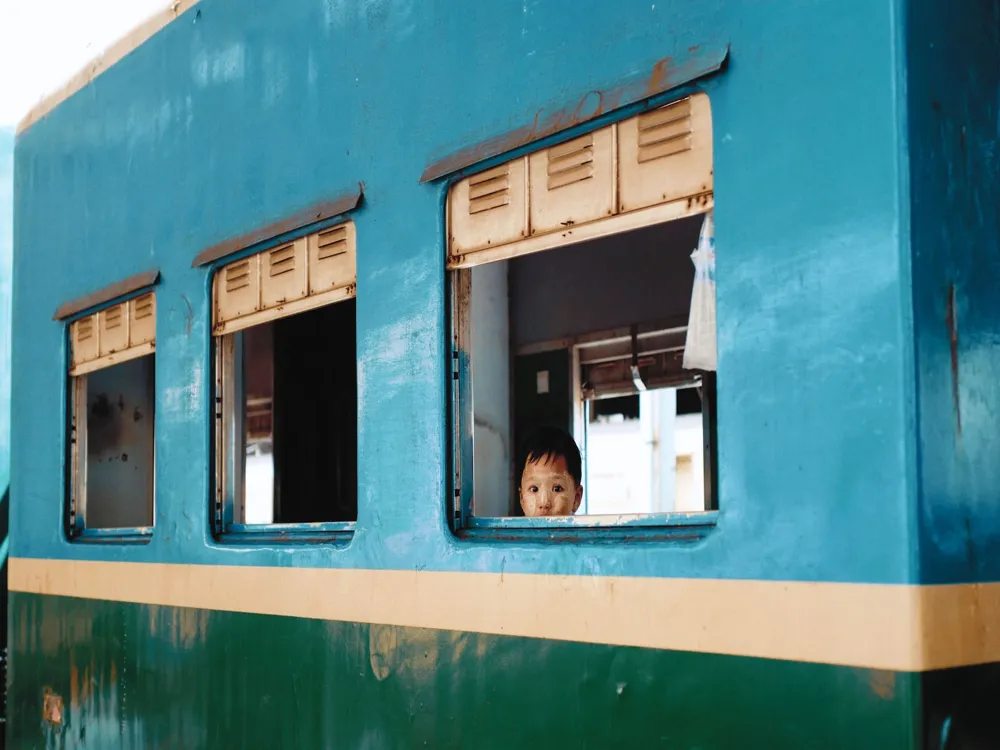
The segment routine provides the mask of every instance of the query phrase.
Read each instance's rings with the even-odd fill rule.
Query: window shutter
[[[549,232],[604,218],[615,212],[615,132],[613,127],[608,127],[529,156],[530,231],[532,235]]]
[[[260,310],[260,258],[258,254],[226,265],[215,276],[215,326]]]
[[[135,298],[129,302],[129,346],[137,346],[155,341],[155,295],[151,293]]]
[[[713,191],[712,134],[710,106],[707,95],[699,93],[622,122],[619,126],[619,211],[626,212],[707,193]]]
[[[515,241],[528,235],[527,201],[528,197],[526,159],[520,158],[463,180],[451,189],[449,203],[450,229],[450,251],[452,255],[458,255]]]
[[[98,312],[99,332],[99,350],[100,356],[106,356],[128,348],[128,320],[126,304],[118,304]]]
[[[310,294],[320,294],[331,290],[346,288],[356,285],[356,236],[353,222],[348,222],[309,236],[308,244],[309,258],[309,274],[308,285]]]
[[[305,297],[307,293],[306,264],[306,240],[303,238],[261,253],[261,288],[262,308],[272,308]]]
[[[93,314],[72,323],[70,327],[71,337],[71,363],[73,368],[99,357],[97,314]]]

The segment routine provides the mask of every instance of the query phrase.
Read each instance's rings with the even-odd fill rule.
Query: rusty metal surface
[[[246,234],[229,239],[201,251],[192,262],[192,268],[209,264],[226,256],[246,249],[258,243],[353,210],[359,207],[363,199],[363,187],[359,184],[358,189],[331,200],[319,202],[286,218],[256,229]]]
[[[104,303],[147,287],[152,286],[158,282],[160,275],[159,269],[153,269],[135,275],[114,283],[95,292],[74,299],[60,305],[53,316],[53,320],[63,320],[89,308],[95,307]]]
[[[539,109],[530,123],[503,134],[462,149],[428,165],[421,176],[420,183],[432,181],[470,166],[591,120],[612,111],[689,83],[723,69],[729,55],[729,44],[718,47],[691,47],[684,58],[666,57],[658,61],[644,78],[634,79],[603,90],[590,90],[563,106],[551,110]]]

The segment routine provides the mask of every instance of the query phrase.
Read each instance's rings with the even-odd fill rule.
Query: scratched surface
[[[923,0],[910,8],[911,24],[908,110],[910,143],[912,267],[921,490],[915,509],[920,530],[919,553],[920,577],[927,582],[984,581],[1000,578],[1000,505],[1000,335],[1000,145],[1000,5],[994,2],[975,2],[976,13],[941,16],[934,2]]]
[[[13,598],[14,650],[27,656],[15,663],[13,682],[39,684],[38,692],[16,691],[11,711],[18,719],[8,739],[13,747],[110,748],[174,750],[308,748],[497,748],[701,748],[705,750],[813,749],[904,750],[915,746],[910,708],[917,680],[908,674],[788,662],[586,645],[542,640],[109,603],[15,594]],[[60,724],[41,720],[42,695],[59,696],[63,707]]]
[[[458,13],[446,2],[301,0],[271,1],[205,0],[22,135],[17,146],[16,335],[14,362],[15,554],[26,556],[241,564],[492,570],[535,572],[901,582],[912,580],[908,517],[913,491],[907,443],[908,385],[900,259],[898,153],[904,144],[896,119],[893,2],[835,0],[775,5],[732,0],[594,3],[582,14],[560,0],[476,2]],[[443,182],[420,184],[425,166],[469,146],[510,132],[597,89],[663,80],[664,60],[729,46],[726,70],[700,83],[713,99],[718,248],[720,516],[717,530],[696,544],[599,545],[457,540],[446,527],[446,365]],[[190,267],[199,252],[353,191],[364,181],[365,201],[354,215],[358,230],[359,509],[356,538],[347,546],[229,548],[213,544],[208,527],[210,468],[210,306],[208,269]],[[65,348],[62,325],[50,319],[58,304],[155,266],[163,275],[157,290],[156,532],[142,549],[69,545],[61,529]]]

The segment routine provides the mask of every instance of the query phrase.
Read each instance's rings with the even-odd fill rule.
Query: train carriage
[[[195,748],[354,747],[982,748],[1000,744],[992,698],[998,678],[1000,592],[997,320],[1000,72],[1000,9],[984,1],[958,11],[924,0],[523,2],[181,0],[134,31],[25,118],[15,146],[8,747]],[[559,428],[581,448],[580,468],[563,455],[579,509],[547,516],[527,497],[523,444],[543,426]]]

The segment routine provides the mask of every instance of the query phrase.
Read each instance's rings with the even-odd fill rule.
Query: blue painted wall
[[[908,51],[908,109],[912,195],[913,297],[920,426],[920,578],[929,582],[996,580],[1000,573],[1000,355],[1000,51],[1000,4],[992,0],[973,2],[965,13],[955,13],[930,0],[910,3]]]
[[[565,0],[501,0],[457,6],[438,0],[204,0],[20,137],[17,146],[14,387],[14,553],[22,556],[270,564],[903,582],[917,575],[910,557],[916,475],[905,202],[899,25],[893,0],[817,0],[764,4],[747,0],[625,0],[589,3],[585,13]],[[444,184],[420,185],[417,178],[430,160],[531,121],[538,110],[573,102],[594,88],[646,80],[658,60],[731,43],[730,67],[703,85],[712,98],[715,148],[719,342],[720,523],[701,542],[595,545],[459,542],[446,527]],[[199,250],[344,192],[360,181],[366,183],[365,206],[358,212],[359,532],[347,548],[220,549],[209,536],[209,274],[189,266]],[[157,512],[155,540],[143,548],[75,546],[62,538],[65,329],[50,318],[60,303],[152,266],[160,267],[157,332]]]
[[[0,494],[6,491],[9,481],[10,451],[11,317],[12,268],[13,248],[13,170],[14,128],[0,127]]]

